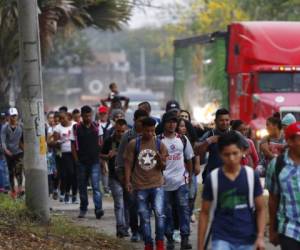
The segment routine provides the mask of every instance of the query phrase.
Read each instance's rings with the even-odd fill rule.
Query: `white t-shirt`
[[[58,133],[60,135],[61,147],[61,151],[62,153],[71,152],[71,142],[70,138],[72,129],[73,128],[73,124],[67,127],[65,127],[60,124],[54,128],[54,132]]]
[[[184,184],[188,183],[188,173],[185,167],[184,159],[190,160],[194,157],[194,153],[190,141],[186,137],[187,142],[186,147],[184,153],[184,147],[182,139],[177,136],[173,138],[169,138],[163,137],[162,142],[167,146],[169,158],[168,156],[166,163],[166,168],[163,173],[165,181],[164,187],[165,191],[174,191]]]

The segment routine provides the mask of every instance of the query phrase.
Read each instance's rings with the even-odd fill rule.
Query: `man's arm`
[[[135,144],[135,140],[133,140],[133,141],[129,143],[128,147],[127,147],[125,152],[124,155],[126,155],[125,160],[124,158],[125,176],[125,187],[127,192],[132,192],[131,177],[132,171],[132,167],[134,163],[134,159],[133,152]]]
[[[269,146],[267,142],[263,142],[265,143],[260,144],[260,149],[265,156],[269,159],[271,159],[275,157],[271,151],[270,152]]]
[[[261,195],[255,198],[256,217],[257,229],[257,237],[255,245],[256,249],[255,247],[256,250],[261,250],[265,249],[264,239],[265,223],[265,216],[264,199],[263,195]]]
[[[277,213],[279,205],[279,196],[276,194],[269,193],[268,207],[269,209],[269,238],[271,243],[276,246],[279,244],[279,239],[277,231]]]
[[[80,161],[79,160],[76,148],[75,141],[71,141],[71,149],[74,160],[76,163]]]
[[[205,244],[205,238],[206,232],[208,228],[209,217],[211,205],[211,203],[210,201],[202,200],[202,205],[200,214],[199,218],[198,229],[198,250],[204,250]]]
[[[1,141],[3,150],[6,155],[11,156],[12,156],[12,154],[8,149],[6,143],[6,130],[8,125],[7,125],[3,127],[1,131]]]

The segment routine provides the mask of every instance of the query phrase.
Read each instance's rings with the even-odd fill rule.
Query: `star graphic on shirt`
[[[150,165],[152,162],[154,157],[148,153],[142,158],[144,160],[144,164],[146,165]]]

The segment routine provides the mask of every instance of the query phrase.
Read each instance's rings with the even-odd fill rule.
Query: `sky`
[[[183,1],[181,0],[153,0],[152,2],[153,8],[151,7],[145,7],[144,9],[136,8],[135,9],[132,17],[130,22],[129,23],[129,27],[132,29],[139,28],[145,26],[159,26],[170,21],[170,19],[168,16],[168,4],[172,4],[179,1]]]

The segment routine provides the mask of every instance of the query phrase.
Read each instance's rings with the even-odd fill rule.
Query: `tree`
[[[40,25],[41,47],[44,61],[48,53],[53,47],[53,39],[59,30],[67,36],[73,33],[75,29],[93,25],[101,29],[108,29],[115,30],[121,28],[121,24],[129,20],[132,8],[132,4],[127,1],[121,0],[38,0],[40,11],[39,21]],[[0,109],[5,108],[8,104],[8,92],[10,88],[11,82],[15,72],[14,65],[19,57],[18,27],[17,23],[18,17],[17,0],[0,0],[0,51],[1,55],[0,64],[0,95],[6,97],[0,101]]]

